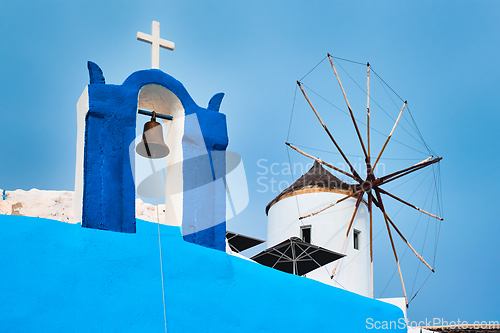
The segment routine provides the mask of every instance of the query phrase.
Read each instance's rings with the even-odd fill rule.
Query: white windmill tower
[[[346,239],[346,234],[357,199],[356,197],[351,197],[331,208],[306,219],[299,218],[311,213],[354,192],[355,185],[346,184],[326,170],[316,161],[312,168],[269,203],[265,210],[268,215],[268,236],[267,241],[269,248],[290,237],[299,237],[304,241],[333,251],[345,254],[344,258],[314,270],[306,275],[309,278],[369,297],[371,296],[370,277],[370,256],[369,251],[362,251],[369,243],[369,222],[366,204],[361,204],[351,226],[352,231]],[[331,279],[331,272],[335,269],[336,275]]]

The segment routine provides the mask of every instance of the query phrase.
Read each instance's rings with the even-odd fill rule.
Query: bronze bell
[[[156,112],[153,111],[152,119],[144,125],[143,138],[141,142],[137,145],[136,150],[138,154],[144,157],[149,158],[156,159],[166,157],[170,151],[168,147],[165,143],[163,137],[163,133],[161,124],[156,121]]]

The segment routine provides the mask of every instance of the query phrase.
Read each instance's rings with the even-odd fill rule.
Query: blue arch
[[[89,73],[92,81],[88,86],[89,109],[86,119],[84,157],[84,176],[82,222],[83,227],[129,233],[135,233],[135,191],[131,163],[128,150],[129,145],[135,138],[138,96],[141,88],[147,85],[156,84],[165,87],[178,97],[187,115],[196,113],[207,151],[225,151],[228,143],[226,116],[218,111],[222,97],[219,93],[212,98],[209,108],[203,108],[197,105],[181,82],[169,75],[157,69],[143,70],[132,73],[121,85],[104,84],[104,77],[92,80],[99,72],[95,66],[89,64]],[[183,229],[187,241],[221,250],[225,250],[225,222],[217,223],[213,214],[197,211],[198,201],[213,200],[214,209],[225,212],[225,192],[208,198],[202,190],[195,190],[184,194]],[[196,188],[197,180],[189,176],[191,170],[185,169],[184,183],[190,188]],[[214,218],[214,224],[212,228],[200,230],[198,226],[200,219]],[[211,161],[217,164],[218,170],[225,170],[225,160]],[[183,156],[189,155],[189,147],[183,142]],[[185,127],[185,134],[191,129]]]

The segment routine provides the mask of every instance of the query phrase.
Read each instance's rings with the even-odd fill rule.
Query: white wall
[[[83,165],[84,149],[85,127],[85,118],[89,109],[88,86],[86,86],[77,103],[77,136],[76,159],[75,182],[75,189],[73,205],[73,219],[74,223],[82,221],[83,188]]]

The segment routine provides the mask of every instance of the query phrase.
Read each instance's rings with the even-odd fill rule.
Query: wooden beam
[[[300,82],[298,80],[297,83],[300,89],[307,101],[316,116],[332,141],[343,158],[349,166],[352,174],[356,177],[358,181],[362,181],[361,178],[347,158],[346,156],[341,149],[324,123],[310,100],[302,87]]]
[[[405,101],[397,119],[391,131],[382,148],[373,166],[373,168],[374,170],[385,149],[396,128],[398,123],[400,119],[404,109],[407,103],[407,101]]]
[[[334,206],[339,203],[344,201],[349,198],[354,196],[362,192],[363,192],[363,190],[359,190],[357,191],[352,193],[340,199],[335,202],[330,204],[325,207],[318,210],[312,213],[299,217],[299,220],[305,219],[306,218],[311,217],[320,213],[327,209],[328,209]]]
[[[384,194],[385,194],[402,203],[408,206],[413,208],[418,211],[432,217],[442,221],[444,219],[440,217],[425,211],[410,203],[405,201],[394,195],[386,191],[381,188],[379,188],[379,191]]]
[[[392,236],[392,235],[385,211],[380,194],[377,188],[375,188],[375,190],[379,206],[379,207],[384,215],[384,219],[386,224],[387,229],[390,240],[394,255],[398,270],[403,290],[405,299],[406,307],[408,307],[408,300],[406,291],[400,266],[397,254]]]
[[[355,180],[357,180],[354,176],[330,164],[325,162],[320,159],[306,153],[301,150],[293,145],[293,144],[286,142],[284,143],[299,153],[316,161],[338,172],[350,177]]]
[[[371,192],[369,193],[368,194],[368,208],[370,216],[370,288],[371,298],[375,297],[374,296],[373,272],[373,222],[372,199],[373,197]]]
[[[357,212],[362,199],[362,196],[364,195],[360,195],[356,203],[355,208],[350,221],[342,247],[340,253],[342,253],[343,255],[344,250],[349,234],[350,231]],[[331,278],[332,280],[336,273],[339,263],[339,259],[338,261],[337,259],[336,264],[331,274]]]
[[[440,157],[424,162],[422,162],[406,169],[404,169],[386,176],[380,178],[377,180],[381,180],[375,185],[379,186],[383,184],[385,184],[399,178],[416,171],[421,169],[438,162],[443,159]]]
[[[367,65],[367,151],[368,155],[365,159],[366,166],[367,170],[366,172],[367,176],[367,180],[371,181],[375,180],[375,176],[373,174],[373,169],[371,165],[371,161],[370,138],[370,66],[368,62]]]
[[[370,108],[369,104],[370,100],[369,94],[370,96],[370,66],[368,62],[367,64],[367,148],[368,160],[371,164],[370,157],[371,157],[370,152]]]
[[[368,156],[361,135],[354,116],[350,105],[345,92],[342,84],[339,77],[330,54],[328,54],[328,57],[332,68],[334,72],[338,82],[341,89],[346,103],[353,123],[359,140],[364,154],[366,159]]]
[[[356,203],[355,206],[356,207],[349,224],[348,227],[346,234],[346,239],[348,236],[350,231],[353,224],[354,218],[361,202],[363,197],[364,193],[361,193],[361,195],[359,195]]]
[[[423,263],[434,273],[435,272],[433,268],[424,260],[422,256],[417,253],[411,245],[406,239],[396,226],[385,212],[384,214],[386,218],[390,223],[402,239],[417,257]]]
[[[380,181],[383,181],[390,178],[398,175],[404,172],[411,170],[429,162],[433,157],[434,156],[431,156],[426,159],[407,168],[391,173],[391,174],[380,177]]]

